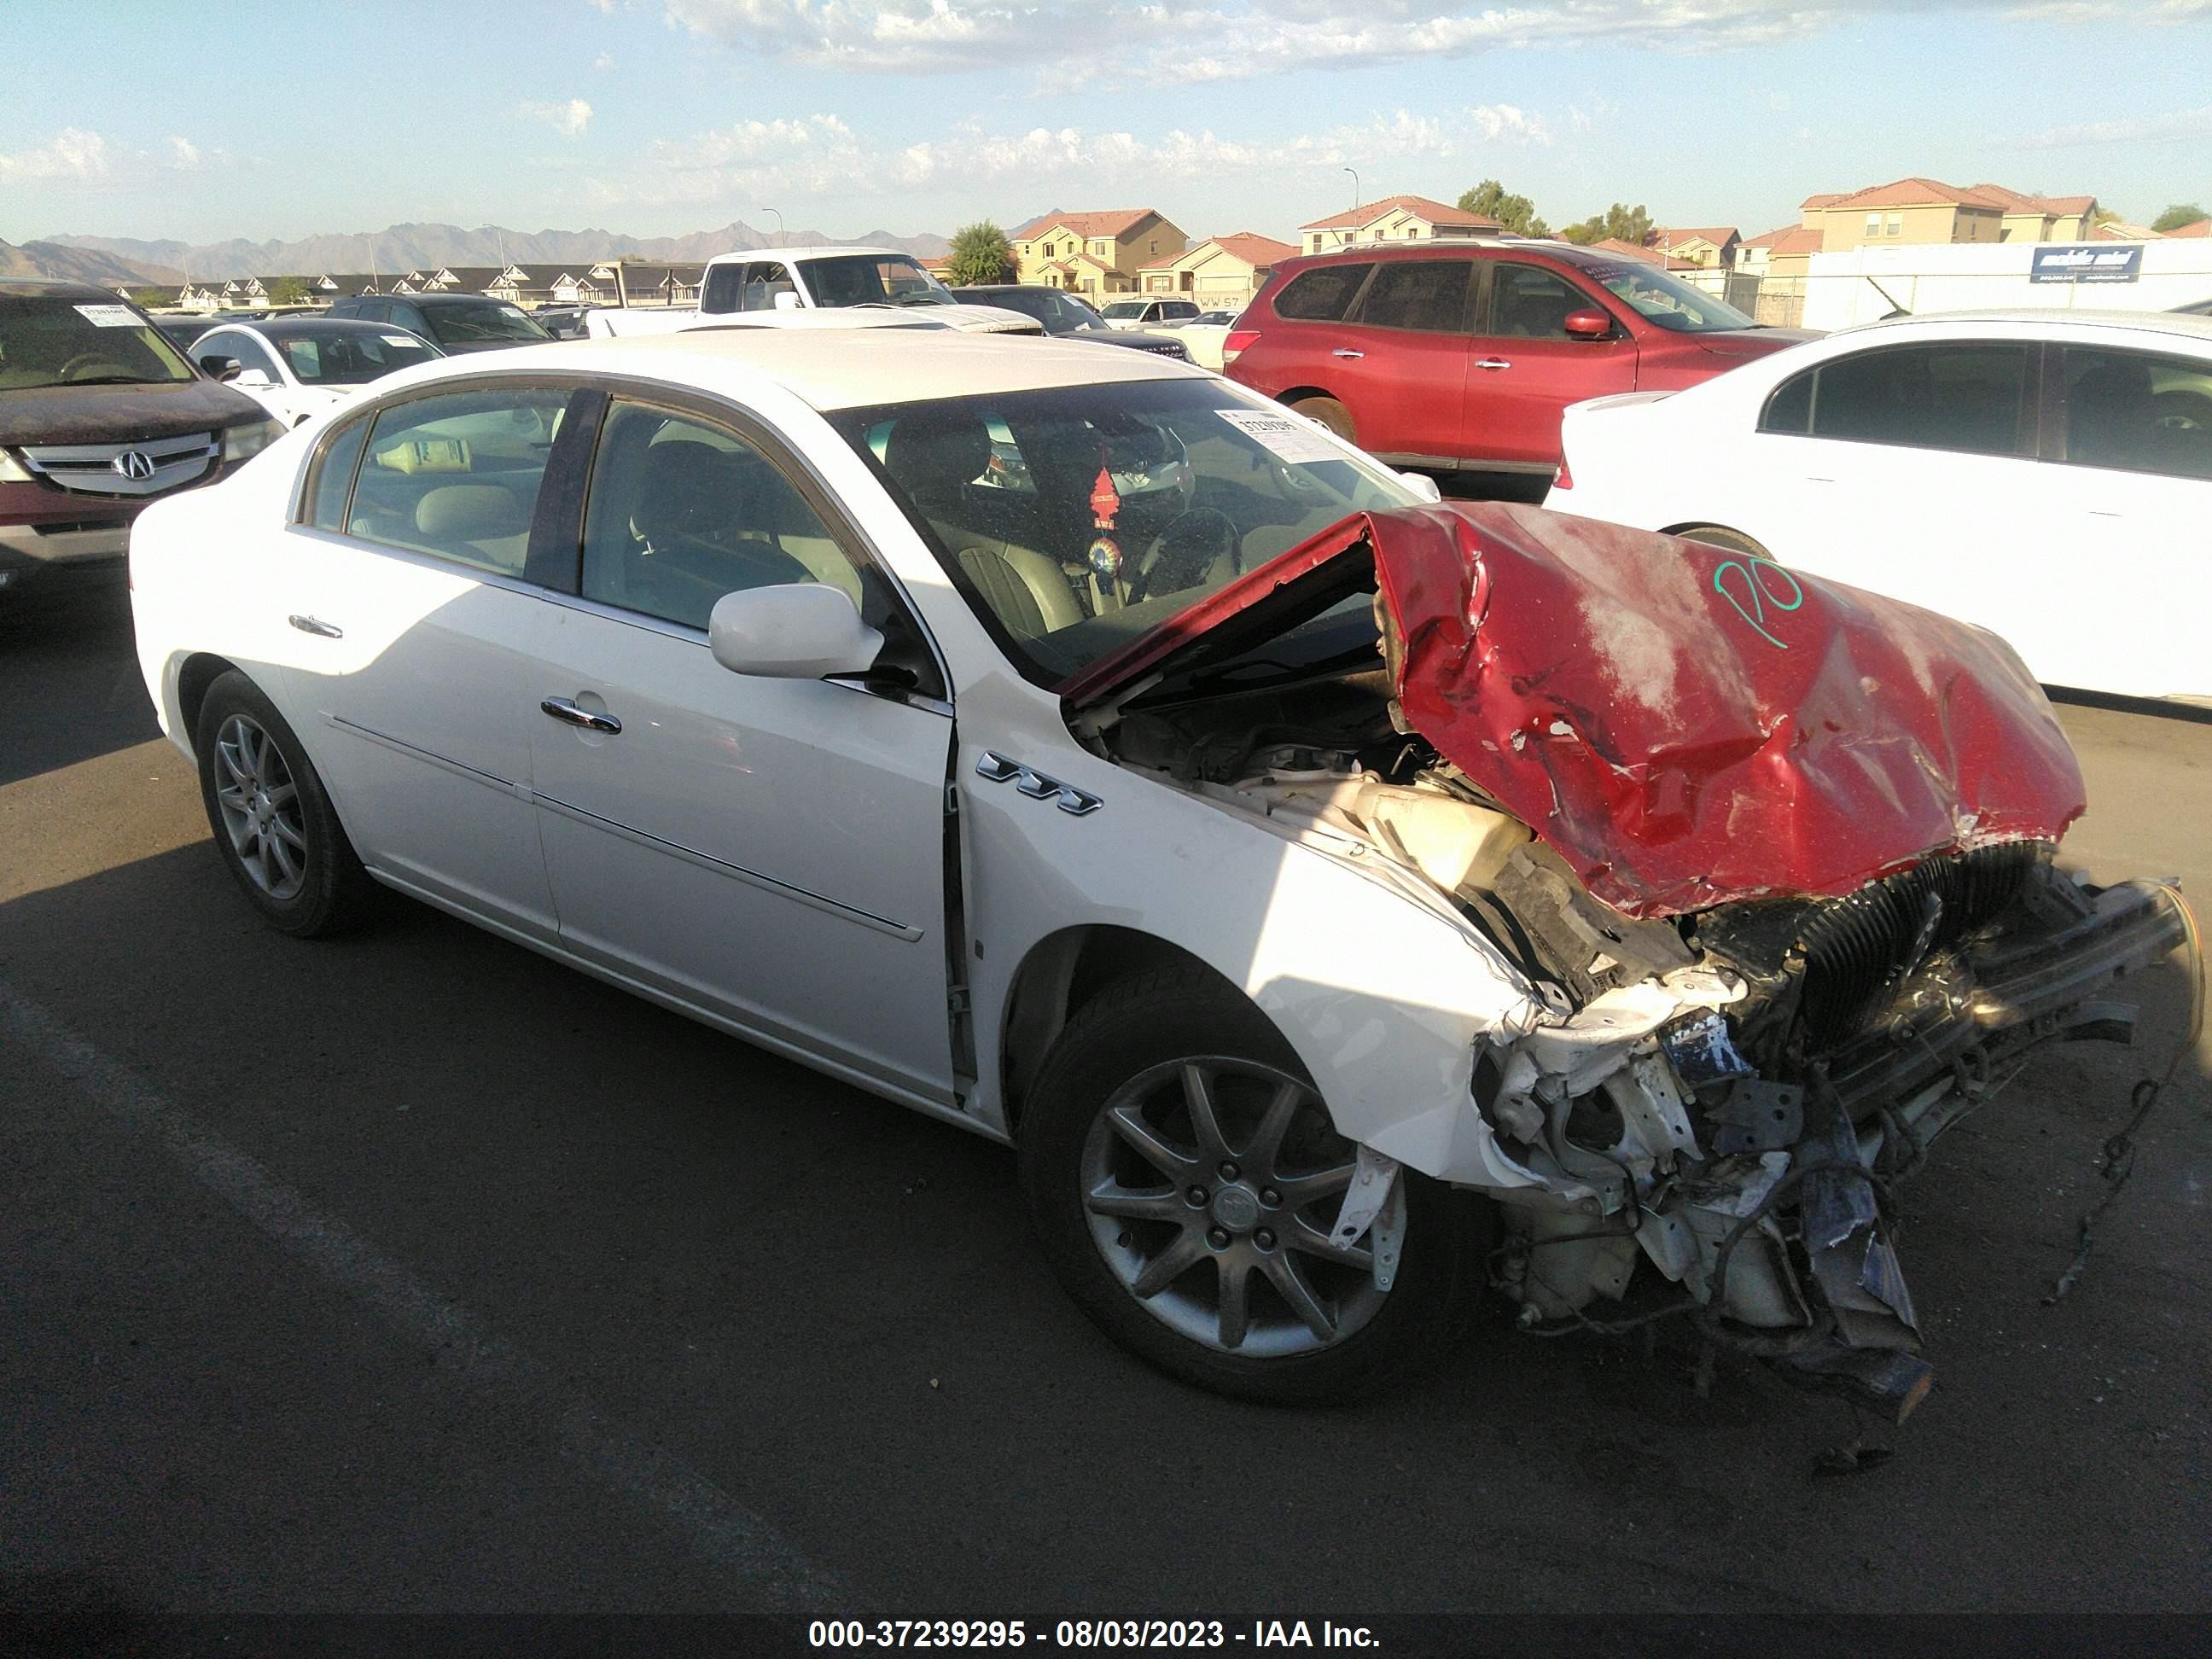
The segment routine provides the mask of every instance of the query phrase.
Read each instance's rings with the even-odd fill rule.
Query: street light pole
[[[780,247],[784,234],[784,218],[780,210],[773,207],[764,207],[762,210],[775,215],[778,222],[778,228],[775,234],[776,239],[773,246]]]
[[[1359,178],[1357,169],[1346,164],[1340,169],[1352,174],[1354,184],[1354,200],[1352,206],[1356,209],[1361,204],[1360,197]]]

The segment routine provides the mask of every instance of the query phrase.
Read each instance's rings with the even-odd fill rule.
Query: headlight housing
[[[244,423],[226,429],[223,435],[222,464],[228,465],[241,461],[258,453],[285,433],[285,426],[273,418],[264,417],[258,421]]]

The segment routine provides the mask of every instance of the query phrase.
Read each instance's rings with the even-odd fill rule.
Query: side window
[[[1463,332],[1468,278],[1477,266],[1472,259],[1392,261],[1381,266],[1361,305],[1358,319],[1364,325],[1440,332]]]
[[[1810,415],[1813,390],[1818,370],[1810,370],[1791,378],[1770,396],[1759,423],[1760,431],[1792,435],[1807,435],[1810,430]]]
[[[602,430],[591,478],[581,568],[582,597],[704,630],[715,601],[733,590],[820,581],[844,589],[866,615],[877,609],[865,594],[860,572],[796,489],[757,449],[726,429],[640,404],[617,401]]]
[[[744,266],[738,263],[713,265],[706,272],[702,303],[702,311],[719,313],[735,313],[741,309]]]
[[[2155,473],[2187,478],[2212,479],[2212,363],[2181,357],[2069,346],[2064,349],[2066,460],[2074,465]]]
[[[1821,438],[1996,455],[2019,454],[2021,408],[2028,349],[2025,344],[1963,343],[1867,351],[1827,362],[1815,371],[1808,411],[1810,435]]]
[[[746,269],[743,309],[747,312],[774,310],[777,294],[796,292],[795,288],[787,267],[778,263],[753,264]]]
[[[389,320],[390,307],[388,301],[377,298],[368,298],[359,301],[349,314],[368,320],[380,322]]]
[[[1500,260],[1493,264],[1487,333],[1498,337],[1566,340],[1565,318],[1574,311],[1601,308],[1583,293],[1548,268]]]
[[[315,528],[343,533],[346,524],[346,503],[370,422],[357,418],[325,438],[315,463],[313,481],[310,487],[305,522]]]
[[[1373,267],[1371,264],[1361,263],[1328,266],[1305,271],[1294,277],[1273,301],[1275,314],[1288,320],[1340,321]]]
[[[273,357],[264,343],[258,337],[242,330],[226,335],[217,349],[222,355],[235,357],[243,371],[258,371],[273,383],[282,384],[282,378]]]
[[[377,414],[346,519],[347,533],[393,546],[430,553],[476,568],[519,578],[523,572],[532,516],[568,393],[548,387],[471,391],[417,398],[387,407]]]

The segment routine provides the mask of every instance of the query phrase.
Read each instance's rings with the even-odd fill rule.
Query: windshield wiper
[[[101,375],[78,377],[51,383],[53,386],[127,384],[133,385],[155,385],[176,383],[167,380],[131,375]]]

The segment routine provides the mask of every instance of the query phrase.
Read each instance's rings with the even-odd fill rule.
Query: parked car
[[[131,525],[143,506],[165,494],[213,481],[263,448],[281,430],[252,400],[207,378],[158,331],[145,313],[105,289],[71,282],[0,279],[0,594],[55,578],[114,571],[125,553]]]
[[[1902,1414],[1929,1381],[1874,1171],[1909,1160],[2045,1039],[2125,1035],[2112,985],[2182,938],[2176,895],[2153,884],[2087,888],[2053,871],[2053,845],[2084,803],[2075,759],[2033,679],[1993,635],[1813,577],[1762,629],[1717,576],[1741,558],[1523,507],[1442,506],[1345,443],[1216,375],[1139,353],[883,330],[728,330],[413,368],[296,429],[236,480],[149,512],[131,554],[138,654],[162,727],[197,765],[217,850],[248,902],[280,930],[313,935],[355,920],[373,880],[865,1089],[1018,1148],[1021,1189],[1050,1263],[1087,1314],[1137,1353],[1190,1382],[1258,1399],[1334,1398],[1422,1350],[1495,1273],[1546,1330],[1624,1289],[1641,1253],[1698,1306],[1706,1334]]]
[[[1226,338],[1242,313],[1241,309],[1203,311],[1199,317],[1177,327],[1174,336],[1184,343],[1192,362],[1218,372],[1224,368]]]
[[[552,337],[516,305],[477,295],[448,294],[347,296],[332,302],[325,313],[327,317],[395,324],[398,329],[434,343],[450,356],[514,348],[550,340]]]
[[[1914,602],[1990,628],[2010,641],[2045,684],[2128,696],[2212,700],[2212,664],[2203,644],[2212,589],[2202,553],[2212,510],[2212,320],[2168,313],[2030,311],[1903,318],[1843,331],[1677,394],[1597,400],[1567,412],[1565,463],[1547,503],[1557,509],[1686,536]],[[2157,598],[2115,613],[2097,596],[2107,592]]]
[[[1560,242],[1516,240],[1464,246],[1364,246],[1281,261],[1224,343],[1226,374],[1280,400],[1393,464],[1440,471],[1470,470],[1547,474],[1558,465],[1559,417],[1567,404],[1607,393],[1682,388],[1809,337],[1804,331],[1765,326],[1654,264]]]
[[[222,325],[199,336],[191,354],[203,370],[252,397],[287,426],[295,425],[387,374],[447,356],[436,346],[392,325],[316,315]]]
[[[1000,307],[962,307],[949,289],[909,254],[864,246],[758,250],[719,256],[708,263],[702,276],[701,301],[697,309],[635,309],[596,313],[589,325],[595,337],[613,337],[679,331],[742,319],[820,311],[836,313],[922,311],[934,315],[944,325],[966,331],[1040,335],[1044,331],[1036,318]]]
[[[1181,299],[1143,298],[1133,297],[1110,301],[1102,309],[1101,314],[1109,325],[1119,329],[1138,329],[1155,327],[1174,327],[1197,319],[1200,310],[1194,301]]]
[[[1037,319],[1047,333],[1061,337],[1140,349],[1179,361],[1188,359],[1185,346],[1174,334],[1152,331],[1115,329],[1084,300],[1061,290],[1040,285],[991,284],[955,287],[950,290],[962,304],[1017,311]]]
[[[586,337],[586,319],[590,312],[599,307],[584,304],[557,304],[538,307],[531,315],[554,338],[579,338]]]
[[[2212,317],[2212,296],[2205,299],[2177,306],[2170,308],[2174,313],[2203,317]]]

